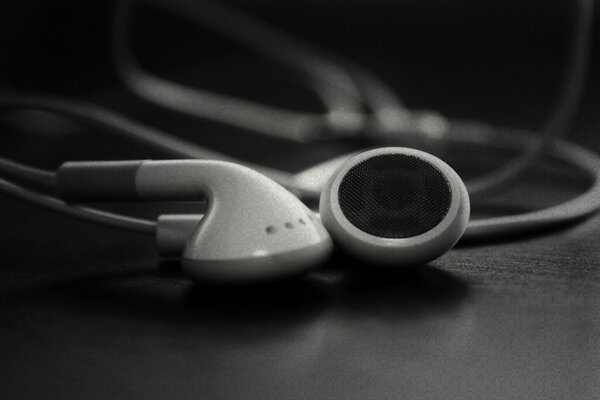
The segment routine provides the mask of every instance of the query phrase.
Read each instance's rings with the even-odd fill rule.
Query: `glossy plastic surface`
[[[330,179],[322,194],[320,204],[320,212],[323,223],[339,246],[358,258],[372,263],[394,267],[400,267],[419,264],[424,264],[437,258],[453,247],[465,231],[470,213],[470,206],[468,194],[462,180],[448,165],[438,158],[427,153],[413,149],[397,147],[388,147],[364,152],[347,160]],[[446,176],[451,188],[451,203],[448,212],[438,225],[426,232],[409,238],[392,239],[375,236],[360,230],[347,219],[340,208],[338,194],[340,183],[347,172],[358,163],[365,160],[383,154],[403,154],[415,156],[434,165]]]
[[[332,243],[328,233],[305,205],[297,198],[278,184],[263,175],[248,168],[230,162],[195,160],[149,161],[143,163],[136,178],[136,188],[141,199],[149,201],[191,201],[205,198],[208,202],[208,211],[191,237],[187,241],[182,257],[182,268],[191,277],[198,280],[225,281],[246,281],[263,280],[292,275],[307,271],[325,261],[332,249]]]

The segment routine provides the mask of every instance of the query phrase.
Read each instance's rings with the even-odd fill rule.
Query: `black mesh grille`
[[[350,169],[342,179],[338,193],[341,210],[347,219],[360,230],[375,236],[387,238],[407,238],[421,234],[435,227],[447,214],[451,201],[451,189],[448,181],[438,168],[428,162],[414,156],[398,154],[384,154],[362,161]]]

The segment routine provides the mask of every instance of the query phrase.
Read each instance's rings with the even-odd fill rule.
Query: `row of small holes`
[[[271,225],[270,225],[265,228],[265,232],[268,234],[274,234],[277,232],[277,228],[275,226]],[[288,229],[293,229],[294,227],[294,225],[290,222],[285,222],[284,226]],[[301,218],[297,220],[299,224],[304,225],[306,224],[304,220]]]

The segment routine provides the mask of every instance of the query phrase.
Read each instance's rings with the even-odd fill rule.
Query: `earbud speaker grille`
[[[347,171],[340,184],[338,193],[340,208],[349,222],[359,229],[371,235],[386,238],[408,238],[427,232],[441,222],[448,212],[451,201],[451,189],[447,178],[436,166],[416,156],[401,154],[384,154],[367,159],[360,162]]]

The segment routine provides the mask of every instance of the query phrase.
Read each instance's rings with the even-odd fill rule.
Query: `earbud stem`
[[[204,215],[200,214],[182,214],[180,215],[160,215],[157,221],[156,236],[156,241],[158,253],[162,256],[170,256],[179,257],[182,253],[187,241],[192,235],[200,223]]]
[[[138,172],[144,161],[138,160],[134,161],[96,161],[68,162],[61,165],[56,172],[56,179],[55,188],[58,196],[66,200],[75,201],[137,201],[141,200],[136,187],[136,179]]]

